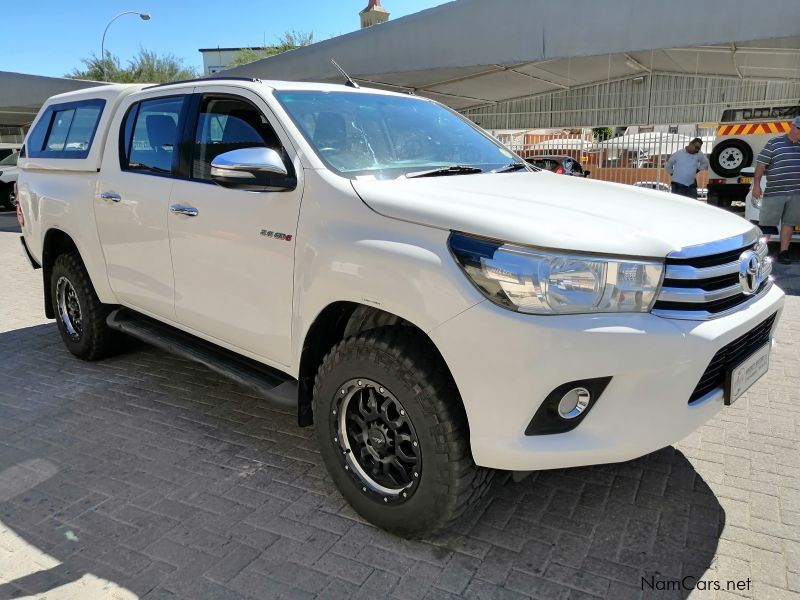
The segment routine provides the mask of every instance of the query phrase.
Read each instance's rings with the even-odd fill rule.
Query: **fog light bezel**
[[[576,428],[586,417],[610,383],[612,376],[597,378],[578,380],[565,383],[558,386],[550,392],[538,408],[525,431],[525,436],[548,435],[568,432]],[[588,401],[583,409],[573,417],[564,417],[558,407],[566,395],[575,389],[584,389],[589,395]]]
[[[571,420],[581,415],[586,409],[591,401],[592,397],[591,392],[584,387],[580,386],[569,389],[562,397],[559,401],[556,408],[560,417],[566,420]],[[574,406],[568,411],[562,410],[562,405],[572,393],[577,394],[577,399]]]

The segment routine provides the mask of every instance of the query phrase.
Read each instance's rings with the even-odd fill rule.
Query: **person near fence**
[[[701,151],[703,141],[699,138],[694,138],[686,147],[674,153],[666,163],[665,168],[671,177],[671,189],[672,193],[696,199],[698,195],[696,178],[698,173],[709,168],[709,161]]]
[[[800,225],[800,116],[794,118],[788,133],[769,140],[757,157],[752,194],[755,199],[763,198],[759,216],[759,226],[777,227],[780,222],[780,250],[777,259],[783,264],[789,264],[793,262],[788,251],[795,226]],[[763,188],[761,182],[764,175],[768,180]]]

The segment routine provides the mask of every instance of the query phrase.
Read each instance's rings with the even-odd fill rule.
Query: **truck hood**
[[[508,242],[576,251],[661,258],[674,250],[740,235],[754,228],[749,222],[733,214],[698,201],[658,191],[543,172],[518,172],[503,174],[483,174],[388,180],[354,180],[352,184],[360,198],[377,213],[392,218],[447,230],[461,231]]]

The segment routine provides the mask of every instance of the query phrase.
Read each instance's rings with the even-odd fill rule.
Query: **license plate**
[[[724,401],[725,405],[731,405],[762,376],[769,370],[769,359],[771,343],[769,342],[757,350],[738,365],[726,373],[725,390],[725,394]]]
[[[794,231],[796,232],[800,232],[800,225],[796,225],[795,227],[794,225]]]
[[[741,177],[737,180],[742,184],[749,184],[753,182],[753,178],[751,177]]]

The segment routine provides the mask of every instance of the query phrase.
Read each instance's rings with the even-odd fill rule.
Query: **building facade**
[[[211,75],[229,67],[233,61],[241,51],[246,50],[261,51],[263,47],[240,47],[224,48],[219,47],[215,48],[203,48],[199,49],[203,60],[203,75]]]

